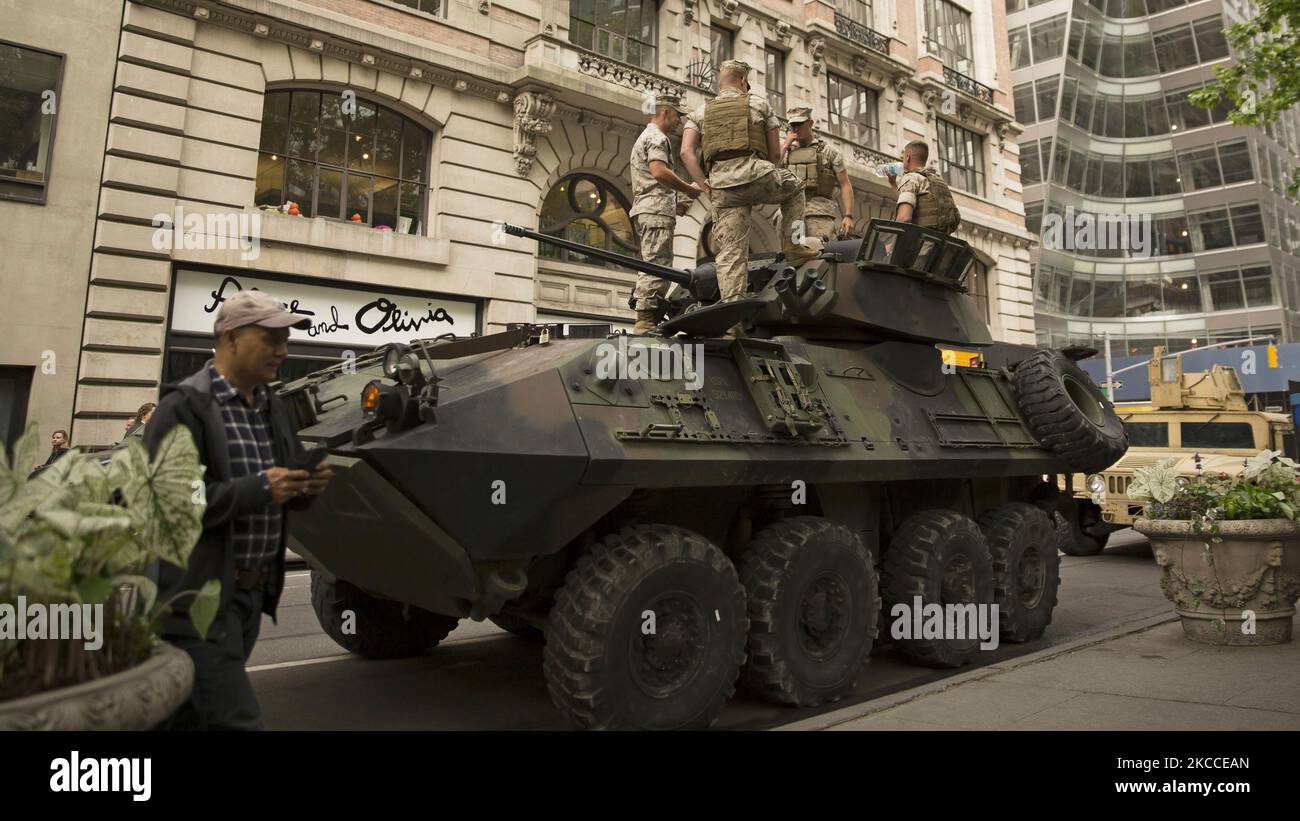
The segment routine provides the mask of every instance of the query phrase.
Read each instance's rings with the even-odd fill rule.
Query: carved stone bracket
[[[921,94],[921,99],[925,109],[925,114],[927,122],[933,120],[937,109],[942,101],[941,95],[936,89],[927,89]]]
[[[867,61],[865,57],[860,55],[854,55],[852,59],[852,65],[853,71],[856,76],[861,76],[865,74],[867,70]]]
[[[724,15],[730,18],[735,16],[739,9],[739,0],[722,0],[721,6]]]
[[[684,9],[683,7],[682,19],[684,24],[689,25],[694,21],[696,13],[696,4],[697,0],[683,0]]]
[[[893,77],[891,83],[895,93],[895,103],[896,109],[901,110],[904,104],[905,100],[906,91],[909,85],[909,80],[907,76],[901,74]]]
[[[549,94],[528,91],[519,93],[514,99],[514,145],[513,152],[517,173],[521,176],[527,176],[531,169],[537,152],[535,141],[538,134],[549,134],[552,129],[551,117],[555,114],[556,102]]]
[[[777,20],[775,24],[775,32],[778,39],[784,42],[789,38],[791,29],[790,28],[790,24],[784,20]]]
[[[491,7],[490,0],[479,0],[477,8],[480,13],[486,15],[490,13]]]
[[[998,137],[1000,147],[1005,146],[1009,134],[1011,130],[1011,122],[1007,120],[999,120],[994,123],[994,130]]]
[[[814,36],[808,40],[808,50],[811,60],[812,72],[814,76],[820,75],[825,65],[825,40],[820,36]]]

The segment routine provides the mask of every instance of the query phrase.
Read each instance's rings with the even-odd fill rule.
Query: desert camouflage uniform
[[[672,168],[670,139],[653,123],[649,123],[635,142],[631,154],[630,174],[632,179],[633,205],[629,215],[633,218],[640,238],[640,251],[643,260],[671,267],[673,261],[672,242],[676,219],[675,215],[676,195],[671,189],[654,179],[650,172],[649,163],[655,159]],[[639,273],[634,290],[635,310],[648,310],[652,308],[652,298],[662,294],[669,284],[665,279]]]
[[[793,247],[794,222],[804,220],[805,202],[802,184],[791,170],[778,168],[766,158],[746,156],[716,161],[709,170],[708,182],[713,190],[712,201],[714,212],[712,235],[720,297],[724,300],[742,297],[746,290],[750,223],[753,205],[780,204],[782,209],[782,245],[787,254],[800,257],[801,252]],[[751,122],[762,122],[766,129],[778,128],[779,123],[765,98],[749,93]],[[705,106],[701,105],[687,117],[685,127],[700,130],[702,143]],[[738,89],[729,88],[721,90],[715,99],[747,93]]]
[[[912,223],[951,234],[960,225],[960,213],[956,206],[946,183],[934,168],[928,167],[904,173],[898,180],[898,204],[910,203],[913,207]]]
[[[805,214],[806,234],[832,240],[836,238],[840,219],[838,201],[838,182],[836,192],[831,197],[811,196],[806,198]],[[816,138],[811,145],[818,149],[818,165],[830,168],[834,174],[845,171],[846,167],[840,152],[836,147]]]

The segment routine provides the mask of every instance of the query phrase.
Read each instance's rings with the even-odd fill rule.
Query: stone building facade
[[[893,193],[871,167],[898,158],[905,142],[923,138],[955,188],[965,219],[960,233],[978,250],[983,267],[972,284],[998,339],[1034,341],[1028,235],[1025,231],[1003,5],[965,0],[760,0],[664,0],[657,4],[576,0],[124,0],[116,40],[105,141],[90,127],[69,136],[70,153],[102,157],[85,269],[89,271],[76,377],[74,444],[92,446],[116,442],[128,414],[206,356],[212,312],[232,288],[263,287],[314,318],[314,327],[292,340],[289,376],[402,336],[492,332],[525,320],[631,324],[627,300],[635,275],[503,234],[497,223],[507,221],[633,254],[627,163],[648,92],[678,91],[694,106],[712,94],[716,64],[733,55],[756,67],[752,86],[773,98],[775,106],[811,104],[824,137],[840,146],[857,193],[856,220],[893,214]],[[710,254],[708,204],[698,201],[676,226],[675,263],[683,268]],[[755,217],[754,250],[776,247],[769,212]],[[296,202],[297,214],[274,211],[286,202]]]

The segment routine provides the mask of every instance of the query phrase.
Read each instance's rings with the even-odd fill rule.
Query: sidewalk
[[[969,729],[1002,730],[1300,730],[1300,623],[1294,626],[1295,639],[1290,643],[1266,647],[1216,647],[1188,642],[1172,612],[1102,635],[1085,638],[785,726],[781,730],[946,730]]]

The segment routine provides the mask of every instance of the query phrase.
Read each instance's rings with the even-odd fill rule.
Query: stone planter
[[[194,666],[188,654],[168,644],[160,644],[144,662],[124,671],[92,681],[27,697],[0,702],[0,730],[144,730],[153,728],[169,716],[189,697],[194,682]]]
[[[1155,559],[1161,570],[1161,587],[1166,597],[1173,603],[1189,640],[1218,645],[1265,645],[1290,641],[1296,600],[1300,597],[1300,522],[1283,519],[1228,521],[1220,522],[1222,542],[1212,544],[1207,552],[1206,537],[1193,532],[1190,520],[1148,520],[1139,517],[1132,527],[1150,539]],[[1243,632],[1243,611],[1253,611],[1255,619],[1255,633]]]

